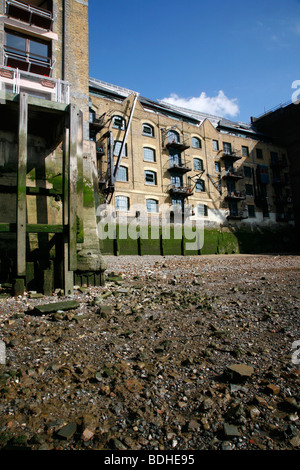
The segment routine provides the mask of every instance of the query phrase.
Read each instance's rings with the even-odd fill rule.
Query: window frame
[[[194,171],[202,171],[204,170],[203,161],[201,158],[195,157],[193,159],[193,165]],[[196,162],[200,162],[200,166],[198,169],[195,164]]]
[[[156,186],[157,184],[157,173],[155,171],[151,170],[144,170],[144,184],[152,186]],[[151,176],[149,175],[153,176],[153,182],[148,180],[147,182],[147,176]]]
[[[122,195],[119,195],[115,196],[115,207],[117,211],[126,212],[128,212],[130,207],[130,198],[127,196]],[[121,203],[121,206],[119,203],[122,199],[124,203],[126,200],[126,207],[125,209],[125,204],[123,208]]]
[[[195,191],[198,192],[205,192],[205,181],[203,179],[199,178],[195,180]],[[202,189],[199,189],[199,184],[203,185],[202,186]]]
[[[156,161],[156,152],[154,148],[145,146],[143,148],[143,161],[153,163],[157,162]],[[151,151],[153,156],[153,159],[149,159],[145,158],[145,151]]]
[[[116,181],[119,182],[128,182],[128,167],[123,165],[120,165],[117,172],[116,177]],[[125,173],[126,179],[120,179],[120,171],[122,168],[122,171],[125,170]]]
[[[142,126],[142,135],[149,137],[154,137],[154,126],[151,126],[153,125],[147,123],[143,123]],[[151,132],[145,132],[145,128],[149,128]]]
[[[112,121],[112,127],[115,129],[121,130],[125,130],[125,120],[122,116],[116,115],[114,115]],[[117,120],[119,120],[121,121],[121,125],[117,125],[115,121]]]
[[[200,138],[195,136],[193,136],[192,139],[192,148],[197,149],[201,149],[202,147],[202,143]],[[198,143],[195,145],[193,144]]]
[[[158,213],[158,207],[159,205],[157,200],[152,198],[147,198],[146,201],[146,207],[147,213]],[[150,210],[151,208],[151,203],[153,208],[154,206],[155,210]],[[150,203],[150,207],[149,208],[148,203]]]

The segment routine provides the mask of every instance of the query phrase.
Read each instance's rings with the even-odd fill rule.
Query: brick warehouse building
[[[203,220],[205,228],[204,252],[236,252],[240,249],[255,251],[258,233],[264,233],[266,244],[264,249],[271,250],[272,245],[265,234],[270,231],[276,232],[294,226],[294,214],[287,148],[269,132],[262,132],[256,125],[230,121],[226,119],[169,105],[143,97],[136,92],[95,79],[90,79],[90,106],[91,137],[97,144],[97,163],[100,190],[105,196],[107,202],[106,209],[111,205],[119,219],[126,213],[127,221],[137,218],[140,224],[156,223],[162,225],[164,217],[170,217],[170,212],[180,212],[191,221]],[[222,246],[224,238],[234,243]],[[104,249],[113,252],[106,242]],[[156,253],[163,251],[157,247]],[[178,247],[177,252],[181,253],[182,249]],[[128,245],[123,252],[128,252]]]
[[[74,283],[103,284],[105,265],[101,252],[122,252],[122,246],[113,240],[99,242],[99,222],[103,213],[99,208],[113,208],[115,218],[127,213],[130,220],[148,224],[153,218],[159,226],[165,216],[160,207],[171,208],[193,221],[204,218],[207,231],[202,252],[230,252],[253,250],[255,236],[268,228],[284,230],[293,226],[293,206],[286,146],[253,123],[249,125],[174,107],[142,97],[137,93],[89,77],[88,38],[88,2],[83,0],[0,0],[0,38],[1,42],[0,69],[0,240],[1,282],[14,282],[14,292],[35,288],[49,294],[55,287],[62,287],[66,293],[72,293]],[[158,248],[145,243],[138,246],[138,253],[178,253],[178,246],[160,244]],[[137,246],[126,241],[127,247],[134,251]],[[184,252],[184,241],[180,240],[180,253]],[[266,249],[271,249],[268,237]]]

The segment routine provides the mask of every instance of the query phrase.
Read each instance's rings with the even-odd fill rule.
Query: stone
[[[233,425],[226,423],[224,423],[224,435],[228,438],[240,437],[240,433],[237,427]]]
[[[72,438],[75,433],[77,429],[77,427],[76,423],[69,423],[64,426],[57,432],[57,436],[62,439],[64,440],[68,440]]]
[[[32,312],[32,313],[37,314],[47,314],[54,313],[60,310],[63,311],[74,309],[78,308],[80,305],[79,301],[71,300],[69,301],[56,302],[52,303],[44,304],[36,306],[35,307]]]
[[[225,369],[225,374],[230,380],[235,381],[235,380],[239,381],[243,381],[249,378],[253,375],[254,371],[254,368],[245,364],[233,364],[235,365],[228,366],[226,370]]]
[[[94,436],[94,432],[87,428],[83,430],[82,437],[83,441],[87,442],[88,441]]]
[[[267,394],[268,393],[272,395],[278,395],[280,392],[280,387],[276,385],[272,384],[268,384],[266,387]]]
[[[1,365],[5,365],[6,363],[6,347],[5,343],[1,340],[0,341],[0,363]]]

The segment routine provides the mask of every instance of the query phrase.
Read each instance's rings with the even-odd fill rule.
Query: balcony
[[[239,152],[233,149],[224,149],[222,154],[221,157],[223,159],[229,159],[233,161],[239,160],[243,157],[237,153]]]
[[[37,97],[60,103],[69,104],[70,98],[70,85],[66,82],[27,72],[11,68],[11,67],[0,66],[0,90],[17,94],[24,92]]]
[[[168,189],[169,192],[171,196],[175,196],[188,197],[193,195],[193,193],[191,185],[181,186],[173,184],[171,184]]]
[[[192,168],[191,167],[190,162],[184,161],[186,162],[178,162],[170,161],[168,171],[177,172],[183,174],[188,172],[191,171]]]
[[[22,49],[17,49],[13,47],[5,45],[4,48],[4,60],[5,66],[17,69],[35,74],[46,76],[50,75],[52,67],[52,62],[50,57],[38,55],[28,51]]]
[[[246,199],[246,195],[245,192],[241,191],[239,191],[233,190],[235,191],[228,191],[225,197],[225,200],[230,200],[235,201],[244,200]]]
[[[232,179],[236,180],[243,179],[244,177],[244,175],[240,172],[233,171],[227,170],[223,176],[224,179]]]
[[[36,26],[48,30],[52,30],[53,18],[52,12],[46,9],[41,8],[32,4],[35,2],[27,3],[23,2],[14,0],[6,0],[6,13],[8,17],[19,20],[26,23],[30,25]]]
[[[166,143],[166,146],[169,150],[169,148],[177,150],[180,152],[182,152],[188,149],[190,146],[184,142],[181,142],[175,139],[173,140],[171,140]]]

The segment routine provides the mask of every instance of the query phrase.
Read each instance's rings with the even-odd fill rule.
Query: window
[[[128,168],[124,166],[120,166],[117,173],[116,178],[117,181],[125,182],[128,181]]]
[[[215,162],[215,172],[220,173],[221,171],[220,162]]]
[[[114,154],[115,156],[119,156],[120,150],[121,150],[122,142],[120,141],[115,141],[114,146]],[[127,155],[127,145],[126,143],[124,149],[123,147],[122,157],[126,157]]]
[[[172,130],[168,132],[168,141],[169,143],[174,142],[178,143],[180,142],[180,138],[178,132],[177,132],[173,130]]]
[[[263,154],[262,149],[257,148],[256,151],[256,155],[257,159],[263,159]]]
[[[252,175],[251,168],[247,166],[245,166],[244,169],[244,176],[247,178],[251,178]]]
[[[143,157],[144,161],[151,162],[155,162],[155,150],[151,148],[145,147],[143,149]]]
[[[119,116],[114,116],[113,119],[113,128],[120,129],[120,130],[124,130],[125,128],[125,122],[123,118]]]
[[[217,140],[213,140],[213,149],[214,151],[218,151],[219,149],[219,142]]]
[[[178,151],[171,149],[170,150],[169,155],[170,167],[177,166],[179,166],[180,167],[182,162],[181,159],[181,155]]]
[[[192,147],[198,149],[202,148],[201,147],[201,141],[200,139],[196,137],[192,137]]]
[[[255,218],[255,206],[253,205],[249,205],[247,206],[248,208],[248,217],[251,218]]]
[[[246,146],[242,146],[242,156],[248,157],[249,155],[249,148]]]
[[[115,200],[116,202],[116,210],[123,211],[128,211],[129,209],[129,198],[125,196],[116,196]]]
[[[233,153],[232,152],[231,143],[224,142],[223,145],[223,147],[224,153],[229,154]]]
[[[153,126],[147,124],[143,124],[143,132],[142,130],[143,135],[154,137],[154,130]]]
[[[194,159],[194,170],[197,171],[202,171],[203,169],[203,161],[201,159],[195,158]]]
[[[158,201],[157,201],[153,199],[147,199],[146,202],[147,212],[155,213],[158,212]]]
[[[196,185],[195,187],[197,192],[204,192],[205,190],[205,184],[204,180],[199,179],[197,180],[196,181]]]
[[[155,185],[157,184],[156,173],[152,171],[147,170],[146,169],[144,173],[145,177],[145,184],[151,185]]]
[[[183,179],[181,175],[171,175],[171,185],[175,186],[176,187],[183,187]]]
[[[51,60],[50,43],[34,38],[28,37],[24,35],[6,31],[5,57],[5,65],[22,70],[37,74],[49,76],[51,69]]]
[[[253,188],[252,184],[246,184],[246,195],[251,196],[253,196]]]
[[[201,217],[206,216],[208,216],[208,209],[206,205],[202,204],[197,204],[197,215]]]

